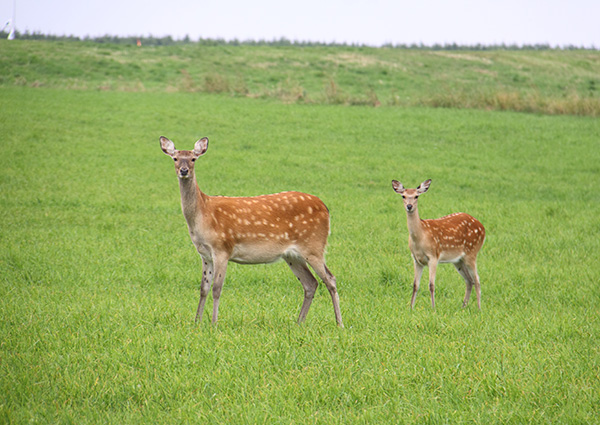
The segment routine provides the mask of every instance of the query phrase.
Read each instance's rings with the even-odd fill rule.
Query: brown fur
[[[466,289],[463,307],[467,305],[473,285],[476,291],[478,307],[481,308],[480,283],[476,263],[477,256],[485,240],[485,229],[479,221],[466,213],[456,213],[438,219],[420,220],[418,212],[418,197],[428,190],[431,180],[424,181],[417,189],[405,189],[400,182],[393,180],[392,184],[395,191],[402,195],[403,201],[407,215],[407,224],[409,232],[409,246],[414,262],[414,270],[413,293],[411,300],[411,308],[414,308],[424,266],[429,266],[429,284],[432,306],[435,307],[435,278],[438,263],[453,263],[465,281]]]
[[[304,322],[318,283],[306,265],[311,266],[327,287],[331,295],[337,324],[343,327],[335,278],[326,267],[324,257],[329,229],[329,212],[323,202],[315,196],[298,192],[287,192],[251,197],[208,196],[199,189],[195,177],[194,167],[196,159],[203,155],[208,147],[208,138],[197,140],[193,151],[177,151],[169,139],[161,137],[161,146],[164,152],[173,158],[180,185],[182,208],[191,238],[203,260],[203,278],[196,320],[201,319],[207,294],[212,282],[213,292],[213,323],[217,323],[219,299],[228,261],[246,264],[271,263],[283,258],[303,285],[305,296],[298,320]]]

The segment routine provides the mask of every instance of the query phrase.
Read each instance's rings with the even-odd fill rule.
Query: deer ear
[[[194,146],[194,150],[193,151],[195,155],[200,156],[204,154],[207,151],[208,147],[208,139],[209,138],[205,137],[196,142]]]
[[[406,190],[405,189],[402,184],[398,181],[394,180],[392,180],[392,186],[394,190],[398,193],[402,193]]]
[[[430,178],[419,185],[418,189],[417,187],[417,192],[420,194],[427,192],[427,191],[429,188],[432,180]]]
[[[174,155],[175,151],[175,147],[173,142],[167,138],[162,136],[160,138],[161,147],[165,154],[169,155],[170,156]]]

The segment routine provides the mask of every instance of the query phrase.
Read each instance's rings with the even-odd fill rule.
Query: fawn
[[[429,266],[429,287],[431,295],[432,308],[435,308],[435,277],[438,263],[453,263],[459,273],[464,279],[466,283],[466,290],[463,305],[463,309],[467,305],[473,286],[475,286],[478,308],[481,309],[481,299],[480,282],[477,270],[476,259],[485,239],[485,230],[482,224],[475,218],[465,213],[456,213],[437,219],[421,220],[418,213],[418,197],[427,191],[431,183],[430,179],[420,184],[417,189],[405,189],[401,183],[395,180],[392,181],[393,190],[402,195],[404,205],[407,215],[407,222],[409,234],[409,246],[414,262],[414,278],[411,308],[414,308],[424,266]]]

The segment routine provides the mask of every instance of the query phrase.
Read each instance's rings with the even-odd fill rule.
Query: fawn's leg
[[[430,260],[428,265],[429,269],[429,288],[431,296],[432,308],[435,308],[435,279],[437,267],[437,260]]]
[[[200,298],[196,314],[195,321],[197,323],[201,321],[207,296],[210,288],[213,277],[213,263],[203,257],[202,260],[203,260],[202,277],[200,292]]]
[[[218,316],[219,302],[222,288],[224,283],[226,271],[228,263],[227,257],[222,257],[220,258],[215,258],[214,267],[214,276],[212,292],[213,292],[213,308],[212,323],[217,324]]]
[[[420,282],[424,267],[414,259],[414,270],[413,291],[411,301],[411,308],[414,308],[414,306],[416,302],[416,297],[420,286]]]

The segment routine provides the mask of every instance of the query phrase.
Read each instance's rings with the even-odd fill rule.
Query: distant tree
[[[137,36],[115,36],[107,35],[95,37],[86,36],[82,38],[71,35],[61,35],[45,34],[38,32],[31,33],[27,30],[22,33],[16,30],[15,39],[28,40],[61,41],[69,41],[74,42],[81,41],[98,43],[125,44],[136,44],[139,39],[144,46],[165,46],[189,44],[194,43],[203,46],[264,46],[285,47],[289,46],[304,47],[326,46],[331,47],[349,47],[358,48],[369,47],[360,43],[350,43],[352,44],[333,42],[305,41],[299,40],[293,41],[283,37],[269,41],[262,39],[250,39],[242,41],[236,38],[228,41],[222,38],[199,38],[197,42],[192,41],[189,35],[185,35],[183,39],[176,40],[169,36],[158,38],[151,35],[145,37]],[[469,50],[473,51],[506,50],[587,50],[598,51],[597,46],[581,47],[570,45],[553,47],[546,43],[523,45],[512,44],[508,45],[504,44],[487,45],[479,43],[471,45],[461,45],[456,43],[444,44],[436,43],[432,45],[426,45],[421,42],[408,45],[403,43],[394,44],[387,42],[381,46],[387,48],[421,50]],[[0,32],[0,37],[6,38],[8,34],[4,30]]]

